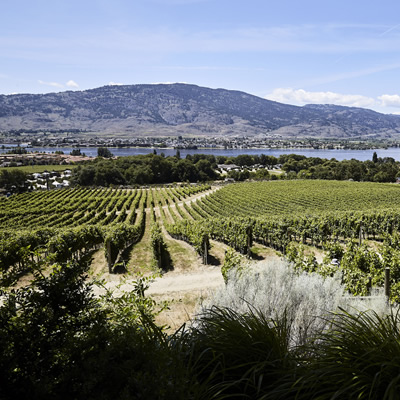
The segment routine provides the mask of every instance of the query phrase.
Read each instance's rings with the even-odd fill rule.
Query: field
[[[400,222],[400,186],[387,184],[328,181],[300,181],[296,180],[233,184],[212,188],[207,185],[136,189],[77,188],[27,193],[0,200],[1,257],[0,262],[3,284],[10,284],[25,275],[31,262],[51,256],[54,261],[63,262],[72,258],[78,259],[89,254],[93,256],[92,273],[106,275],[112,280],[117,272],[131,277],[139,273],[150,274],[158,272],[175,276],[177,291],[180,287],[178,276],[182,274],[205,272],[207,264],[214,272],[223,266],[224,277],[230,261],[224,256],[230,247],[238,254],[252,258],[264,258],[278,252],[285,255],[300,268],[316,271],[326,275],[334,274],[331,259],[340,259],[345,281],[349,290],[355,294],[367,294],[369,280],[376,286],[383,286],[385,266],[392,269],[392,298],[397,299],[399,273],[394,264],[399,256],[397,233]]]
[[[35,165],[12,167],[6,167],[3,169],[9,171],[13,170],[17,170],[25,172],[30,174],[37,173],[41,173],[45,171],[64,171],[68,169],[72,169],[76,167],[76,165],[62,165],[56,164],[54,165]]]

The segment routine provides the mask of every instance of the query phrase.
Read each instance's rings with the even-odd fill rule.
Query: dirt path
[[[156,317],[156,321],[159,326],[166,326],[168,331],[172,333],[177,330],[180,326],[192,318],[196,312],[196,308],[201,299],[206,298],[218,287],[224,285],[220,266],[201,265],[199,256],[198,258],[194,263],[190,262],[181,267],[175,266],[174,270],[152,280],[146,293],[147,296],[151,296],[156,302],[166,301],[170,302],[169,308]],[[116,296],[125,291],[131,291],[134,289],[135,279],[125,279],[119,275],[104,274],[103,276],[106,280],[105,288],[113,290]],[[97,295],[103,294],[105,289],[95,286],[93,292]]]
[[[174,292],[179,292],[208,289],[215,288],[222,285],[224,283],[221,272],[219,267],[213,266],[204,266],[204,268],[195,270],[185,273],[176,273],[174,272],[168,273],[159,278],[156,278],[151,284],[147,292],[149,294],[164,294]]]
[[[205,291],[215,288],[224,284],[221,272],[219,266],[202,265],[200,266],[196,265],[184,272],[180,271],[175,271],[168,272],[150,281],[149,289],[146,292],[147,295],[160,295],[185,292],[200,291]],[[107,279],[105,287],[109,289],[115,290],[115,296],[125,291],[133,291],[136,279],[125,279],[119,275],[112,275],[112,279]],[[104,289],[96,287],[95,294],[99,294],[104,293]]]

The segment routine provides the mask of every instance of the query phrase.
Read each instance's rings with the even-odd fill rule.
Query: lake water
[[[289,149],[212,149],[180,150],[181,157],[185,158],[187,154],[207,154],[229,156],[235,157],[241,154],[259,155],[263,154],[277,157],[283,154],[299,154],[308,157],[317,157],[330,159],[334,158],[339,161],[353,159],[353,158],[362,161],[371,160],[375,150],[379,157],[391,157],[400,162],[400,148],[377,149],[363,150],[338,150],[293,148]],[[124,156],[148,154],[153,152],[154,148],[110,148],[110,151],[116,156]],[[75,148],[69,147],[34,147],[27,150],[31,152],[34,151],[51,153],[58,150],[68,154]],[[97,147],[82,147],[81,152],[91,157],[97,156]],[[165,156],[172,156],[176,154],[176,149],[164,149],[156,148],[157,154],[164,153]],[[0,153],[6,152],[7,150],[0,149]]]

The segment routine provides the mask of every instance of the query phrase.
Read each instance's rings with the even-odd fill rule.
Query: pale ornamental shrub
[[[268,262],[259,262],[252,267],[238,273],[235,270],[231,270],[226,284],[201,304],[198,314],[202,314],[214,306],[228,308],[240,314],[255,310],[267,319],[279,320],[285,313],[289,327],[290,346],[297,346],[305,343],[309,337],[322,332],[330,326],[334,313],[341,308],[350,312],[364,311],[368,309],[373,309],[380,315],[391,312],[383,295],[374,296],[369,299],[361,299],[347,294],[340,280],[339,274],[333,277],[323,277],[315,273],[297,272],[287,261],[283,260]]]

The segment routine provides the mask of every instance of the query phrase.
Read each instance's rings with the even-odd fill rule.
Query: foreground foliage
[[[158,308],[152,300],[144,297],[147,282],[138,280],[135,292],[115,299],[108,294],[103,299],[95,298],[92,291],[92,285],[86,282],[87,263],[82,262],[56,266],[48,278],[37,272],[32,286],[3,293],[1,297],[0,320],[0,399],[46,399],[63,398],[86,399],[104,399],[127,398],[131,399],[187,398],[179,394],[179,387],[186,391],[188,378],[184,368],[179,368],[182,356],[177,356],[173,344],[153,322]],[[178,384],[176,388],[171,386],[171,379]],[[154,386],[154,377],[157,377],[158,384]],[[174,369],[167,368],[173,363]]]
[[[144,295],[148,282],[139,278],[133,292],[114,298],[110,292],[100,298],[93,297],[92,284],[86,281],[87,265],[82,261],[55,266],[53,272],[46,277],[37,272],[34,283],[29,287],[2,293],[0,311],[0,399],[46,399],[63,398],[86,399],[222,399],[233,398],[266,399],[397,399],[400,388],[400,314],[386,310],[358,312],[350,306],[349,311],[337,309],[336,304],[344,304],[343,289],[334,280],[290,272],[290,276],[279,272],[268,284],[268,273],[242,271],[240,277],[229,276],[227,287],[199,314],[190,327],[183,327],[171,336],[153,322],[160,307]],[[289,281],[285,292],[278,293],[278,288],[283,280]],[[276,264],[268,267],[288,272],[289,266]],[[319,307],[305,310],[313,296]],[[314,285],[311,294],[297,289]],[[326,296],[334,289],[338,292],[333,301]],[[297,319],[296,311],[302,309],[304,315]],[[299,330],[313,325],[299,337]],[[232,298],[232,289],[236,289],[237,300]],[[246,287],[254,292],[246,294]],[[223,306],[223,297],[229,302]],[[271,291],[273,282],[277,289]],[[249,284],[259,286],[252,289]]]
[[[272,182],[267,184],[232,185],[194,203],[178,206],[179,201],[197,189],[191,187],[129,191],[80,189],[22,196],[4,200],[0,222],[5,226],[12,221],[44,227],[33,231],[4,230],[0,236],[0,267],[3,272],[19,273],[33,269],[35,279],[32,286],[3,293],[0,302],[0,398],[193,399],[253,398],[278,399],[324,399],[339,398],[370,399],[395,399],[400,390],[400,316],[389,310],[384,298],[372,299],[370,303],[348,300],[345,291],[366,295],[369,275],[373,285],[382,286],[384,268],[390,268],[394,295],[399,296],[400,238],[396,232],[400,224],[398,188],[393,185],[307,182]],[[85,261],[90,252],[103,244],[110,267],[123,261],[121,252],[140,237],[145,221],[145,207],[151,207],[153,255],[163,267],[164,241],[153,210],[158,205],[162,221],[167,221],[166,212],[174,223],[163,223],[172,235],[190,242],[201,256],[207,255],[210,238],[223,241],[245,255],[251,252],[252,239],[282,250],[292,260],[294,268],[277,263],[251,273],[236,267],[242,258],[230,248],[223,269],[227,286],[208,303],[190,327],[183,328],[171,336],[153,322],[158,306],[145,296],[146,282],[139,279],[134,292],[115,298],[109,293],[101,298],[95,298],[85,276],[87,265]],[[319,265],[313,255],[305,252],[306,244],[321,246],[327,251],[326,261]],[[375,245],[380,255],[365,244],[355,243],[354,238],[385,240]],[[50,276],[42,276],[40,262],[58,262]],[[72,221],[81,221],[82,227],[57,228]],[[22,221],[24,210],[30,204],[34,211]],[[325,212],[334,203],[336,211]],[[44,199],[49,200],[47,210],[42,203]],[[332,278],[339,270],[341,279]],[[171,212],[174,202],[175,218]]]
[[[261,263],[258,268],[239,272],[231,270],[227,284],[203,305],[199,318],[194,323],[194,347],[197,351],[198,368],[209,380],[208,392],[209,398],[218,398],[295,399],[397,399],[400,392],[400,313],[395,309],[391,310],[383,297],[362,300],[348,295],[337,278],[323,278],[319,275],[300,272],[283,262],[277,262],[266,265]]]
[[[398,311],[382,317],[373,311],[365,312],[355,315],[343,311],[333,318],[333,323],[329,330],[318,335],[313,342],[309,343],[306,350],[310,352],[306,359],[299,383],[299,387],[300,399],[316,398],[321,399],[344,398],[349,399],[398,399],[400,395],[400,315]]]

